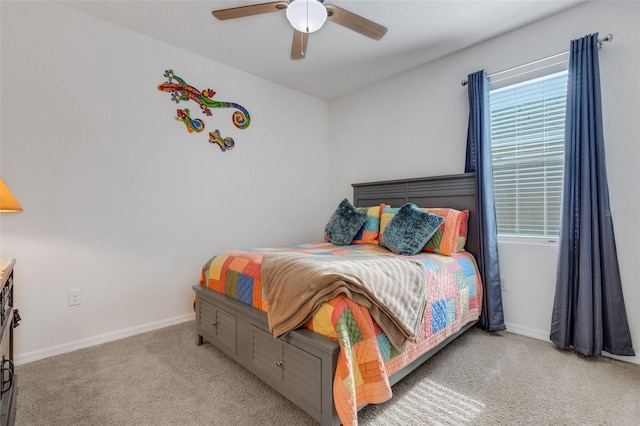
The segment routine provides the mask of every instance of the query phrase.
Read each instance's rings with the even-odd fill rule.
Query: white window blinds
[[[563,173],[565,116],[567,83],[567,71],[542,77],[490,91],[490,108],[493,168],[498,234],[502,236],[557,238],[559,234]]]

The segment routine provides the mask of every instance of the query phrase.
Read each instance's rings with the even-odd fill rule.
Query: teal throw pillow
[[[444,221],[443,217],[423,211],[414,204],[408,203],[401,207],[394,217],[392,218],[384,229],[381,240],[381,244],[397,254],[404,255],[415,255],[419,253]]]
[[[367,219],[367,214],[356,208],[345,198],[341,202],[331,217],[325,228],[325,233],[331,243],[338,245],[349,245],[356,235]]]

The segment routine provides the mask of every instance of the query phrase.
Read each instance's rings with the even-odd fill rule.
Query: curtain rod
[[[569,53],[569,50],[556,54],[524,64],[501,71],[496,72],[487,76],[489,78],[493,77],[500,74],[516,70],[520,68],[524,67],[540,62],[555,58]],[[613,34],[607,34],[606,36],[598,40],[598,49],[602,48],[604,42],[611,42],[613,39]],[[466,86],[468,83],[467,79],[461,81],[461,86]]]

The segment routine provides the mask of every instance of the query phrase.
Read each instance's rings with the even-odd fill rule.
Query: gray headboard
[[[467,173],[463,174],[419,178],[352,184],[354,191],[354,206],[370,206],[382,203],[388,204],[394,207],[399,207],[406,203],[411,202],[420,207],[447,207],[462,210],[469,210],[468,235],[465,250],[471,253],[478,259],[478,230],[476,208],[476,194],[475,173]]]

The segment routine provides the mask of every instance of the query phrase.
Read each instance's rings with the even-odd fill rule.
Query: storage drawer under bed
[[[277,340],[269,333],[266,313],[202,286],[193,286],[196,293],[196,344],[200,345],[206,340],[221,350],[324,425],[340,425],[333,403],[332,386],[339,350],[338,342],[306,329],[293,330]]]
[[[321,359],[309,353],[279,339],[275,339],[272,335],[254,326],[251,330],[251,364],[249,368],[254,374],[269,384],[298,405],[302,404],[316,411],[321,412],[321,382],[322,364]]]
[[[200,309],[199,322],[199,329],[201,334],[208,340],[224,351],[234,355],[237,353],[237,336],[236,332],[237,326],[237,320],[236,316],[224,310],[213,304],[202,300],[199,305]]]

